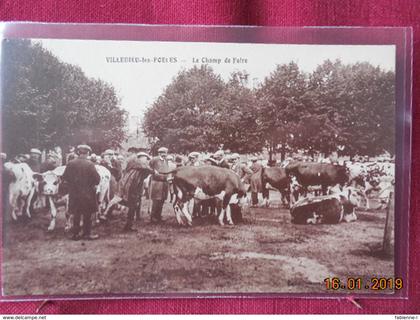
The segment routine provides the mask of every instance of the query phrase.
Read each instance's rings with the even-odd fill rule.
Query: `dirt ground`
[[[358,218],[356,222],[333,225],[291,225],[289,210],[281,207],[277,194],[272,193],[272,208],[252,208],[249,214],[245,215],[243,223],[233,226],[219,226],[207,220],[196,220],[193,227],[188,228],[177,226],[171,205],[166,202],[163,215],[164,225],[150,225],[146,211],[148,202],[144,200],[141,220],[136,222],[137,233],[122,233],[125,215],[116,213],[114,218],[106,225],[102,224],[95,227],[95,231],[102,237],[95,241],[70,241],[64,231],[64,213],[59,214],[56,231],[50,233],[46,232],[49,220],[48,212],[38,213],[29,221],[14,223],[8,219],[4,224],[2,275],[4,295],[82,294],[155,293],[236,293],[240,292],[275,293],[326,292],[324,278],[336,276],[345,281],[348,277],[361,277],[367,280],[374,276],[393,277],[394,257],[383,257],[379,252],[382,243],[385,220],[385,209],[366,212],[358,211]],[[334,292],[346,293],[345,289]],[[352,291],[357,294],[363,291]]]

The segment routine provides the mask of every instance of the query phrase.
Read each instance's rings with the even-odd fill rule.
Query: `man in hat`
[[[178,168],[184,166],[184,159],[181,157],[183,156],[177,155],[176,154],[175,159],[176,167]]]
[[[252,206],[257,206],[258,204],[258,192],[262,192],[263,197],[264,201],[268,201],[268,189],[264,188],[263,188],[262,184],[261,175],[261,171],[263,167],[258,157],[253,156],[250,159],[252,163],[250,168],[252,172],[252,174],[250,178],[251,194],[251,200]]]
[[[250,181],[249,181],[251,176],[253,172],[248,166],[246,162],[241,162],[240,159],[240,155],[236,153],[234,153],[231,157],[233,162],[232,166],[232,170],[240,177],[242,182],[249,185]]]
[[[67,184],[69,192],[69,211],[74,217],[73,233],[72,240],[80,240],[80,222],[82,216],[83,218],[83,227],[82,238],[89,240],[93,240],[98,238],[98,236],[91,233],[92,214],[97,211],[96,188],[100,181],[100,177],[93,163],[87,159],[92,149],[87,145],[79,145],[76,150],[78,154],[78,158],[69,162],[63,174],[62,178]]]
[[[126,224],[123,230],[126,232],[137,231],[133,227],[134,215],[140,216],[141,202],[141,197],[143,193],[143,189],[144,181],[151,172],[151,170],[148,163],[151,157],[147,154],[143,152],[139,152],[139,153],[131,155],[127,162],[126,168],[119,183],[118,196],[124,201],[124,205],[128,206],[128,214]]]
[[[168,189],[169,185],[167,181],[167,175],[160,174],[163,172],[168,172],[169,170],[168,162],[166,158],[167,156],[168,150],[165,146],[158,149],[158,156],[151,159],[150,164],[151,169],[154,171],[151,178],[150,193],[150,197],[152,201],[151,216],[151,223],[160,223],[162,220],[162,210],[165,199],[167,199],[168,195]]]
[[[224,168],[230,169],[230,166],[228,162],[225,158],[225,154],[223,150],[218,150],[218,151],[214,153],[213,158],[214,159],[217,161],[217,166]]]
[[[30,151],[30,158],[27,162],[30,168],[31,168],[33,172],[41,172],[41,162],[40,160],[41,156],[41,152],[39,149],[33,148]]]
[[[109,170],[114,180],[117,182],[120,180],[122,173],[122,166],[116,159],[115,153],[112,149],[108,149],[102,153],[102,160],[100,164]]]
[[[197,152],[191,152],[188,156],[188,162],[185,164],[188,166],[200,166],[201,164],[199,160],[199,158],[200,154]]]

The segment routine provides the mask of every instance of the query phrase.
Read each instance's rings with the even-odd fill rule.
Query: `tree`
[[[164,145],[170,148],[172,152],[187,153],[193,151],[206,151],[210,149],[216,150],[220,141],[218,141],[219,133],[213,124],[221,105],[222,94],[224,90],[224,84],[220,76],[216,75],[210,67],[203,65],[203,66],[181,71],[166,88],[162,94],[146,111],[143,121],[143,127],[145,132],[148,137],[158,141],[158,145]]]
[[[308,115],[305,102],[303,98],[306,90],[306,75],[300,71],[298,66],[294,61],[287,64],[277,65],[276,69],[266,78],[256,93],[259,102],[257,111],[260,130],[264,133],[264,140],[270,151],[270,161],[273,153],[277,152],[279,147],[282,159],[284,159],[286,151],[296,147],[295,139],[296,128],[299,124],[301,119]]]
[[[262,131],[258,124],[256,110],[258,103],[255,95],[255,91],[248,88],[248,81],[249,75],[245,72],[234,72],[225,86],[221,107],[214,123],[220,135],[219,138],[223,143],[224,147],[241,153],[260,152],[264,145],[262,142],[263,138]]]
[[[359,154],[372,156],[381,154],[385,151],[394,154],[395,134],[394,112],[395,107],[394,100],[395,91],[394,86],[395,77],[393,72],[386,72],[368,63],[358,63],[351,65],[345,65],[339,60],[332,62],[327,60],[310,75],[307,97],[308,109],[312,113],[323,117],[337,130],[328,138],[328,130],[326,126],[320,126],[320,134],[315,137],[313,145],[322,152],[337,150],[339,146],[345,147],[342,153],[352,156]],[[324,140],[320,139],[325,136]]]
[[[120,107],[120,102],[112,86],[99,80],[88,78],[79,67],[64,63],[47,50],[39,43],[32,43],[28,40],[4,40],[3,45],[3,89],[3,114],[2,125],[3,147],[4,151],[11,155],[28,152],[28,148],[35,147],[49,149],[58,146],[63,148],[84,142],[93,144],[97,152],[109,147],[117,146],[124,138],[125,134],[124,130],[126,114]]]

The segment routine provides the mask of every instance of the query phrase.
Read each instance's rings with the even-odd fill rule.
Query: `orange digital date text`
[[[324,283],[327,290],[374,290],[378,291],[391,290],[399,290],[403,289],[403,279],[400,277],[392,277],[388,278],[384,277],[373,277],[369,279],[365,279],[360,277],[350,277],[344,280],[342,280],[337,277],[324,278]]]

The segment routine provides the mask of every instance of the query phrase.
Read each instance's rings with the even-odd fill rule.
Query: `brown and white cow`
[[[299,224],[335,224],[342,221],[349,222],[357,220],[357,217],[355,213],[355,208],[364,206],[364,194],[359,190],[352,187],[345,187],[341,193],[302,199],[297,202],[291,207],[290,211],[292,218],[292,223]]]
[[[203,166],[199,167],[187,166],[178,168],[172,172],[171,180],[174,188],[175,195],[174,208],[177,222],[181,225],[192,225],[192,217],[188,209],[188,202],[195,199],[202,200],[213,198],[221,200],[221,212],[218,218],[219,224],[223,226],[225,215],[229,224],[233,224],[230,205],[235,204],[243,206],[249,203],[246,194],[246,190],[239,177],[231,170],[214,166]]]

